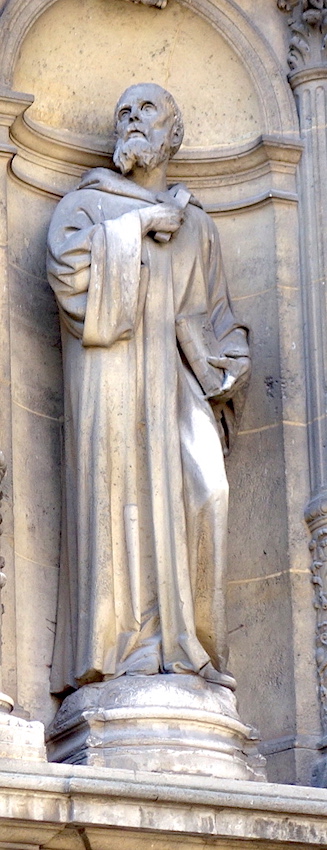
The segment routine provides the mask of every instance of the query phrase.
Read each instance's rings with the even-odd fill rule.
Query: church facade
[[[1,684],[6,712],[0,737],[0,848],[62,850],[153,847],[169,850],[180,844],[190,850],[210,842],[217,848],[295,847],[326,846],[327,758],[327,314],[327,2],[317,0],[169,0],[166,6],[120,0],[2,0],[0,7],[0,241],[1,477]],[[241,720],[260,730],[260,751],[267,761],[267,784],[224,779],[211,783],[195,771],[188,786],[125,771],[47,763],[41,730],[52,722],[59,705],[49,686],[56,616],[61,518],[61,457],[63,414],[62,361],[57,307],[46,277],[46,242],[50,219],[59,200],[79,183],[84,172],[94,167],[111,167],[114,140],[112,112],[120,92],[135,82],[154,82],[170,90],[184,114],[184,143],[169,165],[169,182],[185,184],[218,226],[229,290],[236,319],[250,328],[252,376],[238,435],[226,465],[230,491],[227,598],[230,668],[236,679]]]

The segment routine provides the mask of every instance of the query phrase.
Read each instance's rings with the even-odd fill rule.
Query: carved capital
[[[277,0],[278,8],[282,11],[292,13],[288,22],[290,27],[291,35],[289,48],[288,61],[291,71],[296,71],[309,66],[327,65],[327,0]]]

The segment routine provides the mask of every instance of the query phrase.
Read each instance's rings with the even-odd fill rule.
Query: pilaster
[[[305,376],[310,485],[310,498],[305,517],[311,536],[310,550],[312,558],[311,571],[315,595],[314,604],[316,611],[316,657],[322,733],[321,757],[314,769],[313,784],[327,786],[327,524],[327,409],[326,405],[327,379],[327,231],[326,227],[327,213],[327,0],[277,0],[278,8],[291,14],[288,20],[290,34],[288,61],[290,71],[288,79],[295,97],[304,149],[299,169],[300,235],[304,329]]]
[[[15,586],[13,541],[14,533],[12,476],[12,432],[11,399],[10,340],[10,322],[8,276],[7,190],[7,172],[8,164],[16,151],[9,138],[9,130],[15,118],[31,104],[33,98],[3,88],[0,92],[0,239],[0,370],[1,399],[0,416],[1,449],[6,459],[7,473],[3,488],[3,499],[1,507],[3,533],[1,537],[0,553],[5,562],[8,581],[2,592],[2,600],[5,611],[2,622],[2,632],[1,636],[3,649],[2,678],[3,688],[16,700],[17,688],[16,676],[15,613]]]

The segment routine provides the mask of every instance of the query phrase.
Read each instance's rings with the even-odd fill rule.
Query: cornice
[[[33,96],[26,94],[12,91],[4,87],[0,87],[0,156],[10,158],[16,152],[16,148],[9,141],[9,129],[18,115],[26,110],[33,102]]]
[[[16,178],[32,187],[58,197],[65,193],[76,182],[84,171],[97,166],[112,167],[113,138],[106,143],[104,139],[76,136],[67,131],[59,132],[35,123],[26,115],[20,114],[11,128],[11,140],[18,153],[12,163],[12,170]],[[302,142],[288,137],[263,135],[242,145],[231,147],[201,148],[182,148],[169,165],[169,179],[195,182],[205,185],[225,185],[243,183],[255,176],[274,170],[293,174],[300,159],[303,147]]]
[[[187,847],[193,850],[206,843],[213,846],[223,846],[230,850],[238,845],[248,847],[256,844],[266,850],[295,847],[299,850],[327,847],[327,789],[251,782],[224,778],[213,783],[202,776],[180,775],[173,779],[164,775],[91,767],[12,760],[3,762],[0,778],[0,842],[2,847],[15,848],[63,847],[68,850],[78,847],[100,847],[105,850],[136,846],[136,835],[144,850],[166,845]]]
[[[10,127],[17,116],[29,107],[33,103],[34,99],[33,95],[23,93],[19,93],[3,89],[0,88],[0,125]]]
[[[268,190],[268,191],[245,197],[243,200],[228,203],[212,204],[204,204],[204,207],[207,212],[213,215],[224,215],[228,213],[232,214],[238,212],[252,208],[265,206],[273,201],[282,204],[298,204],[298,197],[295,193],[278,191],[279,190]]]

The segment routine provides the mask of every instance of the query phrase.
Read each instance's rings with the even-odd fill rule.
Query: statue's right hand
[[[184,210],[183,210],[172,204],[158,204],[156,205],[147,207],[139,210],[140,220],[141,218],[142,237],[151,231],[158,232],[158,231],[172,234],[179,229],[184,220]]]

